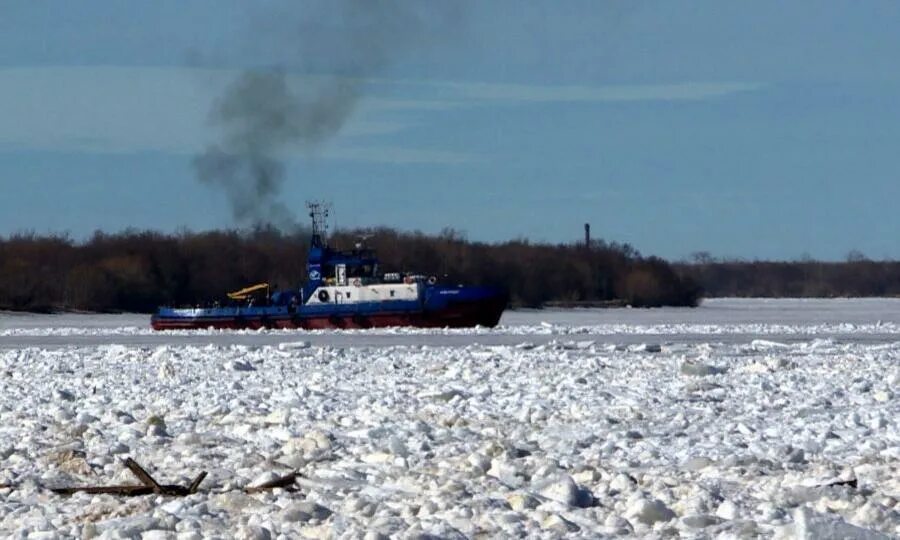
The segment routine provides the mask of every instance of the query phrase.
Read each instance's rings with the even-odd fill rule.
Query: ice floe
[[[324,347],[297,340],[269,346],[222,345],[102,346],[0,349],[0,486],[0,535],[21,537],[240,538],[346,537],[601,536],[884,538],[900,535],[900,402],[896,388],[900,375],[900,343],[849,343],[813,338],[789,343],[757,340],[738,343],[676,342],[656,347],[607,345],[593,340],[451,347],[427,344],[378,347]],[[54,495],[44,487],[133,483],[120,462],[133,456],[167,482],[184,486],[200,469],[210,472],[197,494],[182,498],[151,496],[127,499],[110,495]],[[278,489],[251,495],[241,490],[298,471],[297,493]]]

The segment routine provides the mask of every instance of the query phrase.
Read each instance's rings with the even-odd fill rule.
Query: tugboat
[[[442,284],[433,276],[396,272],[380,274],[378,260],[374,252],[359,245],[349,252],[332,249],[327,242],[328,206],[318,203],[308,203],[313,233],[306,267],[308,280],[300,289],[271,292],[268,283],[260,283],[228,294],[227,305],[215,304],[211,307],[180,308],[162,307],[150,318],[153,330],[198,329],[298,329],[359,329],[398,326],[423,327],[453,327],[496,326],[507,303],[507,295],[502,289],[490,286],[471,286]]]

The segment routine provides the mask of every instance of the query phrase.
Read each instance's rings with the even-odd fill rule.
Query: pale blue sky
[[[839,259],[855,248],[874,258],[900,258],[900,216],[894,207],[900,197],[900,72],[896,67],[900,44],[900,2],[772,1],[720,2],[468,1],[447,15],[418,2],[423,36],[394,44],[382,68],[367,73],[355,111],[337,136],[314,148],[288,148],[284,203],[299,207],[308,198],[332,200],[338,226],[384,225],[435,232],[447,226],[463,230],[473,239],[494,241],[517,237],[553,242],[579,239],[586,220],[598,236],[632,244],[645,253],[678,259],[700,249],[726,256],[773,258],[815,257]],[[0,6],[0,233],[66,231],[79,238],[94,230],[208,228],[233,225],[225,199],[194,179],[191,159],[218,136],[207,120],[214,101],[243,68],[286,65],[292,86],[302,87],[329,73],[332,47],[320,54],[291,47],[297,20],[307,32],[327,32],[330,2],[147,1],[9,2]]]

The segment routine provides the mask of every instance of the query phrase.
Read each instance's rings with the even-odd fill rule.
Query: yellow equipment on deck
[[[266,289],[266,297],[269,297],[268,291],[269,287],[269,283],[259,283],[234,292],[227,293],[228,297],[233,300],[248,300],[254,293]]]

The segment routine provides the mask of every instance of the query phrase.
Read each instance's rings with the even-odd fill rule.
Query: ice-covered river
[[[0,535],[27,538],[93,538],[501,537],[894,538],[900,531],[900,300],[740,300],[709,300],[699,309],[517,311],[506,313],[498,329],[319,332],[288,331],[152,333],[146,316],[0,315],[0,487],[0,527]],[[186,497],[53,494],[47,487],[136,483],[120,462],[130,455],[163,482],[185,484],[202,469],[210,472],[196,494]],[[248,495],[242,488],[291,471],[299,472],[295,493],[281,489]]]
[[[0,348],[79,346],[114,344],[141,346],[185,344],[248,345],[274,345],[302,338],[315,345],[345,347],[408,345],[463,346],[476,342],[482,344],[517,344],[526,336],[533,342],[543,343],[563,336],[592,338],[605,343],[631,344],[645,342],[694,342],[710,340],[745,343],[764,335],[792,341],[825,336],[840,341],[887,342],[900,338],[900,299],[708,299],[698,308],[526,310],[506,311],[498,328],[490,329],[450,330],[395,329],[356,331],[190,331],[158,333],[150,329],[148,315],[44,315],[0,313]]]

